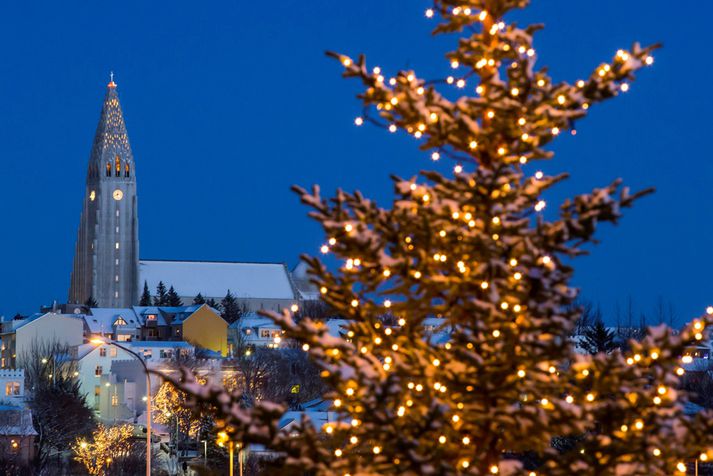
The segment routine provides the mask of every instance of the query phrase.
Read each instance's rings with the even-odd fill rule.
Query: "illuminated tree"
[[[218,420],[237,441],[263,443],[281,452],[278,462],[284,475],[300,470],[320,474],[432,474],[663,475],[682,470],[687,459],[713,457],[709,413],[687,418],[683,411],[684,392],[674,390],[683,371],[678,364],[685,347],[702,338],[708,317],[695,321],[679,335],[671,335],[665,327],[652,328],[640,342],[631,341],[631,351],[578,355],[569,337],[577,323],[576,290],[570,286],[572,259],[585,253],[600,222],[618,223],[622,210],[648,191],[631,194],[619,181],[565,201],[545,217],[545,193],[567,175],[547,176],[531,166],[554,155],[548,146],[556,137],[574,130],[574,125],[597,103],[627,91],[636,71],[653,63],[652,48],[635,45],[596,67],[590,76],[571,83],[554,81],[544,68],[537,68],[532,39],[539,26],[519,27],[508,19],[511,10],[527,6],[528,0],[437,0],[425,16],[442,19],[434,33],[460,33],[457,49],[446,55],[453,72],[443,80],[423,80],[413,71],[401,71],[389,78],[381,67],[367,67],[365,60],[331,53],[344,67],[344,76],[361,80],[364,111],[355,124],[371,123],[412,136],[437,164],[416,179],[394,178],[395,197],[390,208],[382,208],[361,194],[341,192],[325,201],[318,190],[296,189],[324,229],[327,241],[321,250],[340,259],[341,267],[333,272],[316,258],[304,257],[325,303],[352,322],[344,339],[328,335],[325,323],[305,318],[297,322],[289,312],[270,314],[309,353],[332,390],[328,395],[342,419],[325,427],[323,440],[306,424],[300,436],[288,437],[276,430],[275,422],[285,408],[261,400],[252,408],[241,407],[241,395],[214,385],[200,385],[185,371],[182,385],[199,405],[213,405]],[[452,174],[440,169],[447,158],[456,162]],[[395,325],[381,318],[388,313],[396,317]]]
[[[163,382],[153,400],[153,417],[156,422],[167,426],[170,432],[174,433],[177,442],[180,434],[195,437],[200,428],[200,418],[196,417],[187,404],[186,394],[168,382]]]
[[[113,467],[121,465],[121,460],[129,456],[133,449],[132,438],[134,428],[130,425],[125,425],[109,427],[99,425],[97,429],[93,432],[91,440],[78,439],[72,447],[76,460],[82,464],[90,475],[103,475],[110,474]]]

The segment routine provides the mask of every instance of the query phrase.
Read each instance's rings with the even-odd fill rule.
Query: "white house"
[[[83,341],[84,323],[80,316],[50,312],[35,314],[24,319],[16,319],[4,321],[0,324],[0,368],[16,368],[23,356],[30,352],[33,346],[54,343],[71,347],[79,346]]]

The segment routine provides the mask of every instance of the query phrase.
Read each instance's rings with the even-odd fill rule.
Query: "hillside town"
[[[710,168],[704,155],[706,96],[705,41],[690,41],[693,34],[707,31],[705,4],[695,14],[657,2],[532,2],[528,0],[430,0],[421,6],[369,0],[323,4],[224,2],[206,5],[177,0],[169,7],[153,2],[58,4],[7,3],[0,18],[4,48],[0,125],[3,219],[0,312],[0,476],[713,476],[713,307],[707,260]],[[327,76],[342,74],[355,98],[345,109],[335,100],[346,93]],[[698,66],[682,88],[680,71]]]

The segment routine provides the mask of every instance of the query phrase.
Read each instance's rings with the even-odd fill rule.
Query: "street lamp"
[[[224,447],[225,443],[228,442],[229,456],[229,476],[234,476],[234,443],[225,431],[222,431],[218,433],[217,443],[220,447]],[[242,445],[239,445],[238,457],[239,467],[239,476],[243,476],[243,450]]]
[[[143,358],[142,358],[135,352],[115,342],[98,337],[93,337],[89,342],[95,345],[112,345],[125,351],[137,359],[143,367],[146,375],[147,383],[147,396],[146,400],[147,410],[147,423],[146,427],[147,433],[146,462],[146,475],[151,476],[151,384],[149,371]]]

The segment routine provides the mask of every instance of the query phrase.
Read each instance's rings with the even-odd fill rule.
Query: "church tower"
[[[138,304],[138,259],[139,255],[136,177],[135,165],[117,92],[112,73],[104,100],[100,118],[95,135],[87,172],[86,190],[78,233],[68,302],[84,304],[91,298],[101,307],[126,307]]]

